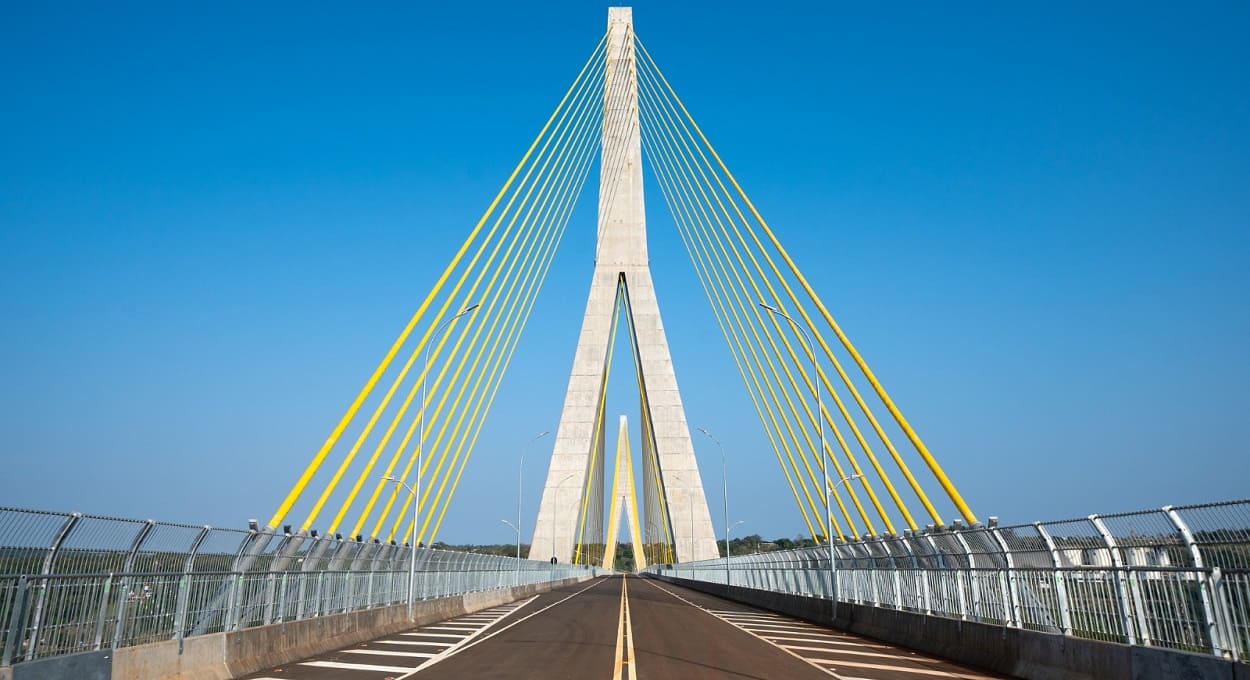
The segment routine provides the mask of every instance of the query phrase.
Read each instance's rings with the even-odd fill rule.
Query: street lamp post
[[[830,551],[830,570],[832,587],[831,592],[831,604],[834,615],[836,618],[837,604],[837,586],[835,570],[833,559],[832,543],[830,543],[831,548]],[[831,491],[836,491],[837,487],[856,479],[862,478],[865,475],[856,473],[842,478],[833,484]]]
[[[729,556],[730,532],[731,534],[732,529],[744,523],[744,520],[738,520],[733,525],[726,527],[726,585],[731,586],[731,576]]]
[[[463,309],[437,327],[425,349],[424,364],[422,374],[421,403],[416,462],[416,474],[413,487],[409,485],[397,477],[385,475],[384,480],[393,482],[398,486],[402,485],[410,494],[413,507],[413,514],[410,547],[411,553],[409,583],[409,619],[413,619],[415,588],[415,567],[417,548],[421,478],[421,471],[426,423],[425,416],[427,396],[427,385],[430,357],[430,351],[436,340],[441,338],[443,333],[454,320],[474,311],[480,307],[480,303],[476,303]]]
[[[408,588],[409,614],[410,621],[414,621],[415,568],[417,548],[416,541],[418,528],[417,523],[417,508],[418,500],[416,490],[397,477],[384,475],[383,480],[392,482],[406,489],[412,497],[413,509],[413,517],[410,544],[410,568]]]
[[[513,528],[517,535],[517,561],[515,567],[514,585],[519,585],[520,577],[520,560],[519,556],[521,533],[519,525],[513,523],[506,519],[500,519],[501,522]]]
[[[413,544],[414,552],[416,547],[415,534],[417,518],[417,507],[420,501],[419,496],[421,485],[422,463],[426,425],[427,385],[431,349],[441,337],[453,321],[478,309],[482,303],[475,303],[462,309],[454,315],[441,323],[436,329],[425,349],[421,389],[421,402],[416,463],[415,490],[413,494],[414,510],[414,539]]]
[[[727,476],[726,460],[723,447],[720,441],[705,428],[700,427],[696,429],[710,439],[716,444],[720,453],[722,465],[722,475],[723,491],[722,500],[724,521],[726,528],[726,541],[725,546],[727,585],[729,578],[729,547],[728,524],[729,520],[728,505]]]
[[[520,526],[522,522],[522,486],[523,468],[525,457],[527,452],[527,448],[523,448],[518,467],[518,481],[516,527]],[[516,557],[519,561],[521,557],[521,535],[518,528]],[[550,433],[547,431],[543,431],[529,440],[527,446],[532,444]],[[533,557],[532,546],[531,547],[531,558]]]
[[[830,565],[830,593],[832,599],[834,588],[834,554],[832,538],[832,519],[830,509],[830,490],[827,464],[825,460],[825,445],[822,413],[823,409],[821,398],[819,372],[816,354],[808,331],[796,321],[777,307],[760,302],[760,306],[773,314],[784,318],[800,333],[812,362],[812,379],[817,409],[815,415],[818,427],[819,442],[817,454],[823,478],[824,495],[825,529]],[[833,605],[836,609],[836,599]]]

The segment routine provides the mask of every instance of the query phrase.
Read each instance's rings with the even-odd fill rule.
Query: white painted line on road
[[[824,638],[810,638],[791,636],[768,635],[760,637],[765,637],[772,641],[785,641],[814,643],[845,646],[860,648],[872,648],[888,650],[897,649],[884,645],[880,645],[869,643],[862,643],[851,640]]]
[[[372,649],[353,649],[349,650],[342,650],[342,653],[401,657],[426,658],[432,658],[437,653],[429,652],[414,652]]]
[[[408,645],[427,646],[431,646],[448,647],[453,646],[453,643],[446,642],[430,641],[391,640],[374,640],[369,643],[372,644]]]
[[[434,633],[412,632],[407,633],[400,633],[400,635],[412,637],[428,637],[460,640],[466,636],[460,635],[455,635],[443,633]]]
[[[737,625],[750,628],[753,631],[797,633],[802,633],[823,634],[820,628],[811,625],[801,624],[784,625],[782,624],[768,624],[746,623],[738,621],[734,621]]]
[[[424,663],[420,668],[427,668],[464,651],[509,629],[525,621],[567,601],[606,581],[592,581],[589,585],[534,612],[488,634],[479,636],[475,639],[450,649],[441,655]],[[416,670],[408,674],[394,679],[395,680],[406,680],[414,675]],[[524,602],[521,607],[536,599],[537,595]]]
[[[791,645],[778,645],[784,648],[789,649],[803,651],[819,652],[831,654],[845,654],[857,656],[863,656],[893,659],[899,659],[899,654],[890,654],[875,652],[860,651],[852,649],[833,649],[822,647],[814,647]],[[908,653],[915,654],[913,651]]]
[[[818,660],[822,664],[841,666],[848,666],[856,669],[889,671],[893,673],[899,673],[951,678],[957,677],[972,680],[993,680],[991,676],[962,673],[961,671],[957,676],[955,671],[933,669],[861,662],[849,661]]]
[[[333,669],[370,671],[407,673],[416,670],[414,667],[406,667],[350,663],[325,661],[313,661],[311,662],[302,662],[298,665]]]
[[[812,667],[841,680],[845,680],[832,670],[817,664],[812,661],[761,636],[754,634],[749,630],[717,614],[711,610],[700,607],[689,600],[656,583],[651,579],[645,579],[646,582],[676,599],[704,612],[758,639],[807,664]]]

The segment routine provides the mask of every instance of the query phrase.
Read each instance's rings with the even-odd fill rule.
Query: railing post
[[[228,577],[227,607],[222,618],[223,631],[237,630],[239,626],[240,602],[243,598],[241,591],[244,587],[244,573],[231,571]]]
[[[183,649],[183,642],[185,635],[189,610],[190,592],[193,585],[191,578],[191,574],[194,568],[194,561],[203,543],[211,530],[211,526],[205,525],[194,540],[183,566],[183,572],[180,580],[175,615],[175,638],[179,640],[179,654]]]
[[[1123,560],[1114,538],[1101,519],[1096,515],[1090,515],[1088,519],[1101,536],[1111,557],[1117,587],[1120,615],[1128,645],[1143,644],[1149,646],[1151,641],[1147,624],[1144,620],[1139,622],[1134,619],[1132,613],[1135,609],[1140,616],[1145,616],[1140,607],[1134,607],[1130,588],[1137,589],[1129,583],[1130,572]],[[1135,629],[1140,627],[1140,636],[1136,634]]]
[[[1067,598],[1066,580],[1061,569],[1061,559],[1056,545],[1052,537],[1042,524],[1038,522],[1033,525],[1046,544],[1051,555],[1054,571],[1054,581],[1057,604],[1059,608],[1060,625],[1063,635],[1072,635],[1072,628],[1071,613]]]
[[[97,616],[93,649],[100,650],[103,646],[104,623],[107,615],[107,610],[114,574],[110,573],[107,577],[99,599],[97,610]],[[116,641],[113,646],[116,647]]]
[[[872,603],[874,607],[880,607],[881,602],[880,589],[878,576],[880,572],[880,567],[877,556],[869,546],[865,542],[864,547],[871,560],[872,568],[871,566],[872,573],[870,579],[871,583]]]
[[[979,583],[976,578],[975,566],[972,556],[971,548],[963,537],[961,531],[952,528],[952,535],[963,551],[967,567],[960,569],[957,573],[962,572],[967,574],[967,578],[960,577],[958,581],[961,604],[961,618],[965,620],[969,618],[969,605],[967,601],[969,594],[965,591],[970,588],[971,610],[972,618],[979,619],[979,613],[981,609],[981,601]]]
[[[1212,593],[1202,554],[1189,527],[1173,506],[1162,507],[1163,512],[1177,529],[1189,551],[1197,573],[1201,603],[1210,644],[1210,652],[1214,655],[1228,657],[1236,647],[1234,635],[1230,635],[1231,631],[1220,625],[1213,603]]]
[[[1229,601],[1223,581],[1222,570],[1218,567],[1212,567],[1209,580],[1215,607],[1215,615],[1219,629],[1223,634],[1226,641],[1223,656],[1236,662],[1241,660],[1241,641],[1238,636],[1229,607]]]
[[[49,552],[45,557],[40,574],[47,577],[52,575],[56,558],[66,539],[82,517],[81,513],[72,513],[61,526],[52,543]],[[36,653],[41,635],[43,613],[51,588],[51,582],[45,582],[43,587],[40,591],[35,606],[32,625],[31,639],[25,655],[27,660],[32,660]]]
[[[25,627],[22,623],[25,619],[29,596],[29,581],[27,576],[20,575],[14,593],[13,602],[8,629],[8,634],[3,642],[3,647],[0,651],[0,667],[10,666],[14,657],[20,654],[20,640],[24,637]]]
[[[155,522],[149,518],[139,530],[133,540],[122,570],[123,574],[119,584],[120,593],[116,613],[117,620],[111,646],[114,650],[120,646],[125,627],[125,618],[129,604],[129,593],[131,578],[129,574],[133,572],[134,561],[137,554],[155,526]],[[112,579],[110,574],[110,583]]]
[[[993,536],[1000,548],[1004,557],[1005,567],[1004,571],[1007,588],[1006,592],[1009,608],[1008,625],[1019,628],[1023,628],[1023,618],[1014,558],[1010,548],[1001,534],[998,528],[992,528],[987,531]]]

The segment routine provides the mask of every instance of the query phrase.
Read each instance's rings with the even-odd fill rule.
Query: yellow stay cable
[[[737,235],[737,225],[721,201],[718,193],[712,187],[702,167],[695,164],[700,181],[696,183],[702,200],[700,205],[708,208],[720,229],[720,233],[713,232],[722,255],[727,261],[730,257],[725,247],[726,240],[739,267],[728,269],[733,272],[738,288],[744,295],[749,296],[738,272],[745,274],[758,302],[767,299],[760,290],[754,276],[746,266],[737,247],[728,237],[728,233],[720,217],[722,213]],[[678,135],[674,133],[675,126],[666,107],[660,107],[667,125],[656,125],[664,130],[674,149],[678,147],[675,141],[680,140],[682,163],[689,175],[694,176],[690,161],[693,157],[684,135]],[[835,439],[857,475],[863,474],[853,453],[843,437],[837,424],[828,412],[822,408],[820,414],[830,426]],[[801,392],[787,362],[782,358],[764,321],[758,305],[749,305],[757,320],[764,329],[774,352],[781,362],[787,378],[796,394]],[[775,315],[767,314],[773,328],[778,334],[787,350],[790,361],[796,366],[800,366],[800,361],[793,347]],[[886,525],[889,532],[894,533],[893,525],[866,477],[861,477],[863,485],[878,514]],[[852,486],[847,484],[847,489],[853,503],[870,534],[877,532]],[[748,248],[747,253],[760,275],[774,302],[779,304],[780,300],[768,279]],[[848,477],[826,440],[824,452],[837,471],[839,480]],[[815,390],[815,384],[804,369],[798,370],[809,393]],[[815,418],[805,401],[799,400],[809,421],[816,423]],[[660,97],[651,94],[651,89],[648,82],[644,80],[649,102]],[[711,193],[720,211],[712,210],[707,192]],[[858,537],[853,524],[848,518],[853,533]],[[842,403],[834,392],[835,403]],[[879,474],[884,474],[884,470],[878,469]],[[833,495],[838,496],[836,488]],[[838,498],[839,507],[843,505]]]
[[[525,216],[525,227],[535,226],[531,231],[537,234],[537,223],[534,219],[535,208],[542,215],[548,215],[557,195],[554,189],[567,181],[567,175],[572,165],[571,144],[562,144],[559,155],[555,156],[555,166],[542,186],[540,197]],[[430,450],[436,452],[447,434],[447,429],[458,406],[462,407],[455,426],[451,431],[451,439],[453,439],[469,410],[469,402],[461,402],[471,378],[481,367],[481,351],[475,355],[469,371],[464,380],[460,382],[460,389],[457,393],[451,409],[447,413],[447,419],[442,419],[439,429]],[[451,451],[450,439],[448,444],[437,459],[431,479],[438,479],[445,464],[447,454]],[[504,290],[506,286],[496,287],[497,276],[491,279],[490,284],[487,288],[486,294],[494,293],[489,304],[493,306]],[[526,262],[530,262],[532,253],[538,241],[534,239],[531,243],[527,238],[525,257]],[[438,421],[446,400],[450,393],[450,386],[449,391],[445,392],[437,408],[433,421]],[[582,120],[572,137],[574,141],[584,138],[584,131],[588,128]],[[499,309],[492,318],[491,331],[504,316],[505,309]],[[465,352],[460,361],[460,365],[456,367],[456,375],[460,376],[470,352]],[[429,485],[421,497],[421,504],[426,506],[426,501],[429,497],[433,485]],[[433,456],[426,458],[425,463],[422,467],[421,474],[425,475]],[[475,347],[481,334],[482,326],[479,327],[471,345]],[[490,336],[488,333],[481,346],[484,348]],[[509,277],[515,273],[510,271]]]
[[[283,521],[361,406],[422,317],[483,227],[542,138],[558,112],[592,63],[606,39],[605,33],[568,90],[490,204],[457,251],[432,288],[390,348],[310,463],[274,513],[267,526],[271,529],[277,528]]]
[[[465,415],[469,412],[469,404],[474,402],[471,397],[469,401],[464,403],[462,412],[453,430],[447,446],[442,455],[437,457],[437,462],[435,465],[433,478],[437,481],[441,478],[442,482],[438,483],[438,491],[436,497],[441,495],[446,485],[447,479],[442,473],[448,453],[452,451],[453,442],[458,434],[461,430]],[[588,142],[592,139],[588,133],[591,128],[583,123],[593,120],[593,118],[585,118],[579,126],[578,132],[574,133],[574,137],[585,140]],[[431,450],[437,450],[445,435],[448,421],[444,421],[443,425],[438,434]],[[454,467],[455,461],[459,458],[460,454],[463,449],[464,436],[461,436],[461,445],[456,450],[455,454],[452,458],[452,466]],[[432,483],[427,488],[421,499],[421,505],[427,505],[427,500],[430,494],[430,490],[436,486]],[[562,169],[559,173],[563,182],[563,176],[566,174],[563,169],[569,167],[572,159],[571,157],[560,164]],[[469,375],[472,376],[477,369],[480,363],[480,354],[474,364]],[[422,465],[422,474],[425,474],[425,469],[429,467],[434,458],[430,458]],[[458,402],[463,395],[464,387],[469,382],[467,377],[465,383],[462,385],[460,394],[456,398]],[[555,194],[548,193],[543,206],[550,206],[550,197]],[[428,520],[423,526],[421,532],[423,535],[425,529],[428,525]],[[561,153],[561,158],[565,157],[568,146]],[[496,318],[496,324],[502,315],[502,311]],[[440,413],[444,403],[440,401],[439,408]],[[550,214],[551,209],[543,208],[546,210],[545,214]],[[478,406],[474,408],[480,407],[481,402],[480,397],[477,402]],[[481,379],[484,373],[478,377],[479,384]],[[405,513],[401,512],[399,517],[403,517]],[[576,142],[574,145],[580,144],[580,142]],[[475,384],[474,391],[477,389]],[[455,409],[452,410],[453,416]],[[485,341],[482,346],[485,347]],[[428,518],[433,515],[427,515]]]
[[[429,326],[386,392],[310,511],[302,526],[305,531],[310,528],[327,500],[350,465],[359,449],[367,439],[396,392],[467,279],[476,266],[487,246],[494,238],[500,225],[509,213],[523,188],[527,186],[537,164],[536,159],[526,171],[521,181],[505,204],[503,209],[443,302]],[[447,340],[447,334],[438,339],[435,354],[440,353]],[[552,140],[549,136],[540,153],[540,157]],[[569,97],[567,91],[559,106],[563,107]],[[550,118],[542,130],[550,129]],[[585,66],[579,77],[585,73]],[[526,155],[530,155],[533,145]]]
[[[438,481],[433,504],[437,507],[449,480],[448,475],[461,456],[468,433],[478,419],[485,392],[479,391],[483,378],[499,366],[491,367],[505,332],[495,333],[500,321],[504,319],[502,314],[495,318],[481,346],[483,350],[495,338],[489,354],[478,353],[456,399],[459,415],[431,479]],[[516,302],[524,299],[522,281],[532,281],[536,270],[530,262],[541,262],[533,257],[541,250],[539,243],[546,245],[555,231],[555,225],[549,218],[563,206],[572,181],[577,174],[576,168],[582,162],[576,158],[584,153],[579,141],[578,151],[567,159],[561,161],[558,185],[561,191],[548,193],[543,199],[544,206],[538,220],[542,225],[541,238],[528,245],[523,268],[511,279],[502,309],[508,309],[508,320],[512,319],[519,309]],[[439,431],[433,450],[437,450],[447,432],[448,419]],[[433,482],[422,497],[422,505],[429,505],[427,501],[434,486]],[[453,452],[453,446],[455,452],[445,475],[443,470],[448,453]],[[468,400],[462,396],[471,379],[473,384]],[[419,531],[424,534],[432,514],[427,514],[427,520]],[[473,413],[466,429],[465,417]],[[487,357],[485,364],[481,363],[483,355]],[[460,441],[458,446],[454,443],[458,436]],[[456,413],[454,408],[449,419]]]
[[[788,442],[783,438],[787,455],[799,481],[800,487],[810,506],[814,515],[818,516],[822,515],[823,502],[817,503],[813,498],[807,486],[808,478],[819,488],[820,483],[811,467],[807,458],[802,452],[802,448],[786,410],[782,406],[771,381],[767,377],[768,373],[753,344],[746,340],[746,345],[760,375],[764,377],[764,387],[771,398],[771,403],[776,405],[776,411],[781,411],[781,421],[790,438],[807,474],[806,479],[802,474]],[[657,153],[653,156],[661,162],[652,164],[658,178],[662,174],[667,178],[667,182],[671,184],[673,171],[669,168],[665,155]],[[727,321],[731,315],[734,322],[730,327],[738,326],[735,335],[741,332],[742,338],[746,338],[746,329],[738,313],[736,308],[726,303],[729,311],[726,315]],[[724,291],[724,283],[718,278],[713,276],[716,285],[712,286],[712,290],[721,289],[719,296],[726,301],[729,297]],[[686,215],[686,220],[694,221],[683,199],[680,203],[683,207],[682,213]],[[702,259],[701,249],[692,245],[689,251],[693,253],[701,253],[694,256]],[[826,534],[826,521],[819,521],[821,534]],[[698,244],[693,235],[689,235],[692,244]],[[678,219],[679,229],[682,229],[682,220]],[[704,264],[706,270],[711,271],[710,265]],[[769,409],[770,415],[775,412],[770,405]],[[674,196],[680,199],[680,195],[674,192]],[[782,429],[778,426],[779,435]]]
[[[584,184],[586,177],[585,171],[588,169],[588,162],[592,159],[588,152],[584,157],[581,170],[574,174],[579,177],[576,190],[571,193],[567,193],[565,197],[564,202],[568,209],[556,212],[562,216],[557,219],[560,228],[558,239],[562,238],[564,228],[567,224],[567,220],[575,204],[575,198],[580,195],[581,188]],[[452,483],[452,487],[451,492],[443,503],[441,508],[438,513],[439,518],[436,523],[434,531],[430,534],[432,538],[437,532],[437,528],[441,524],[442,516],[448,506],[451,497],[454,493],[468,457],[466,456],[461,461],[455,479]],[[470,452],[475,444],[484,417],[484,413],[479,415],[481,401],[483,397],[479,396],[477,399],[478,406],[475,410],[474,418],[475,424],[471,426],[474,430],[472,441],[469,445]],[[508,363],[510,363],[512,353],[515,349],[516,338],[519,337],[520,330],[509,330],[509,338],[507,342],[511,347],[508,352],[507,358],[502,364],[505,370]],[[494,386],[491,390],[491,395],[487,403],[486,410],[489,410],[490,406],[493,402],[495,392],[498,388],[499,380],[494,376],[499,372],[498,365],[496,362],[496,367],[489,382],[494,382]],[[460,459],[460,452],[463,448],[463,439],[462,437],[461,444],[452,460],[454,466],[456,461]],[[532,293],[530,293],[527,304],[531,306],[538,289],[534,289]],[[528,318],[529,312],[526,310],[524,318],[519,320],[522,330]],[[492,348],[491,357],[488,362],[493,361],[496,352]],[[512,326],[515,329],[517,322],[513,322]],[[545,280],[546,271],[542,275]],[[541,279],[537,284],[541,287]],[[476,386],[473,391],[477,393]],[[424,529],[422,529],[422,535],[424,535]],[[441,494],[441,484],[440,486],[440,496]],[[611,150],[605,150],[606,153]],[[531,308],[527,306],[527,310]]]
[[[479,332],[475,336],[470,348],[461,355],[461,360],[452,383],[448,386],[447,391],[443,392],[433,416],[425,419],[425,426],[423,429],[422,437],[427,437],[432,430],[440,421],[439,416],[446,404],[448,397],[463,373],[464,360],[473,353],[472,346],[480,335],[480,330],[487,321],[483,320],[482,325],[477,326]],[[398,492],[393,490],[378,519],[373,532],[380,531],[381,526],[389,516]],[[492,302],[487,302],[488,312],[483,319],[495,319],[494,323],[497,324],[499,320],[506,310],[507,306],[500,307]],[[436,398],[439,393],[437,387],[448,369],[449,364],[445,364],[436,384],[436,388],[432,393],[430,399]],[[398,523],[406,514],[406,510],[410,505],[413,499],[409,496],[404,500],[403,509],[399,514],[396,523]],[[418,423],[414,421],[410,427],[409,431],[397,452],[397,456],[403,447],[411,437],[413,430],[417,427]],[[421,474],[424,475],[431,462],[437,460],[436,456],[431,455],[424,459],[422,466]],[[562,155],[567,147],[563,140],[568,137],[567,132],[570,128],[566,128],[564,133],[562,133],[562,139],[558,148]],[[411,472],[413,462],[411,460],[406,464],[402,478],[406,479]],[[427,447],[431,452],[437,450],[441,439],[441,434],[440,438]],[[544,187],[549,186],[552,179],[558,176],[558,172],[553,172],[544,183]],[[457,347],[462,345],[464,338],[463,333],[457,342]],[[529,215],[532,215],[534,209],[537,204],[530,204],[530,208]],[[428,494],[429,485],[424,495],[423,493],[422,505],[426,505],[424,499]],[[549,162],[553,158],[559,158],[553,150],[551,157],[547,157]],[[463,392],[463,385],[468,385],[468,377],[461,383]],[[527,214],[526,221],[528,225],[530,218]],[[443,421],[444,431],[446,426],[446,421]],[[411,455],[415,456],[417,452],[414,450]],[[576,139],[577,132],[572,134]],[[428,402],[424,408],[429,408]],[[547,190],[544,188],[544,195]],[[582,124],[578,123],[579,128]],[[588,97],[588,101],[592,99]],[[526,201],[528,204],[528,196]],[[496,280],[492,277],[492,281]]]
[[[424,369],[420,378],[414,382],[402,404],[393,417],[390,424],[357,479],[333,520],[329,529],[331,533],[335,532],[353,503],[359,491],[370,475],[381,453],[385,448],[422,385]],[[466,306],[476,299],[476,291],[482,279],[490,268],[504,242],[512,231],[521,210],[525,208],[537,183],[538,179],[530,183],[524,196],[482,267],[469,290],[464,296],[462,304]],[[554,138],[558,149],[568,128],[565,124],[571,110],[576,117],[581,103],[566,108],[555,128],[539,152],[538,159],[545,158],[537,176],[542,177],[553,155],[546,153]],[[352,534],[357,536],[386,483],[384,479],[379,479],[361,518]],[[471,318],[458,337],[447,360],[448,363],[457,356],[470,327],[474,325]],[[431,394],[436,394],[446,374],[447,362],[435,380],[431,390]],[[592,84],[590,88],[584,87],[573,101],[586,100],[584,93],[593,92],[594,74],[584,82]],[[405,437],[387,469],[385,477],[391,474],[397,458],[410,437]],[[435,349],[436,356],[440,353],[449,334],[443,336]],[[494,270],[496,277],[504,263]],[[414,428],[420,418],[413,416]],[[409,360],[409,364],[417,358],[415,353]],[[421,410],[428,408],[428,404],[421,404]],[[493,311],[488,303],[485,312]],[[514,245],[519,235],[511,241]],[[525,181],[529,179],[530,173],[526,174]],[[537,159],[531,170],[538,164]],[[344,463],[350,463],[350,457]]]
[[[585,530],[589,507],[589,498],[599,457],[598,453],[602,443],[602,436],[606,407],[607,387],[609,382],[614,352],[615,334],[610,332],[603,375],[600,382],[596,421],[591,440],[591,453],[586,476],[582,488],[582,495],[579,505],[577,538],[574,553],[573,563],[578,564],[581,549],[584,544]],[[618,297],[609,328],[615,328],[619,319],[620,303],[618,283]]]
[[[821,370],[817,367],[819,377],[835,404],[855,435],[858,442],[865,451],[876,472],[885,485],[889,494],[904,517],[911,523],[910,511],[899,496],[887,474],[878,461],[860,432],[854,420],[850,415],[841,399]],[[716,202],[729,220],[729,224],[739,239],[776,304],[780,304],[780,300],[772,286],[767,275],[763,271],[738,230],[736,222],[728,216],[718,193],[713,191]],[[857,474],[862,475],[862,471],[856,458],[842,435],[838,426],[829,413],[821,409],[824,419],[831,427],[835,438]],[[867,476],[861,476],[861,483],[889,531],[894,532],[893,523],[881,504]],[[793,348],[786,337],[782,335],[783,341],[790,353],[791,358],[797,366],[798,360]],[[805,371],[799,371],[808,390],[814,389],[813,383]],[[664,108],[665,118],[672,124],[672,118],[667,114],[671,106]],[[685,142],[685,136],[681,134],[683,147],[689,152],[689,147]],[[699,150],[700,156],[709,170],[711,166]],[[702,167],[696,165],[699,169],[699,174],[707,181]],[[852,490],[853,500],[858,508],[862,509]],[[745,219],[735,204],[735,211],[739,217]],[[745,265],[738,256],[739,265],[746,271]],[[773,318],[773,324],[775,328],[779,326],[779,322]],[[648,81],[644,79],[644,83],[649,85]],[[825,451],[831,456],[831,451]],[[835,467],[841,468],[835,462]],[[724,190],[723,184],[720,189]]]
[[[745,333],[748,328],[754,340],[754,346],[759,348],[788,408],[786,412],[794,414],[794,422],[799,425],[799,431],[819,462],[823,453],[828,453],[841,478],[845,476],[838,461],[832,455],[827,443],[825,452],[817,451],[818,447],[807,429],[801,426],[802,420],[799,416],[790,392],[785,387],[771,357],[776,356],[796,396],[800,394],[798,384],[782,356],[757,306],[743,301],[738,291],[746,292],[737,271],[725,264],[728,257],[725,253],[724,244],[717,240],[720,255],[713,251],[709,244],[716,235],[711,228],[707,213],[708,204],[697,200],[688,175],[680,175],[684,181],[681,190],[688,204],[695,204],[702,217],[694,223],[699,227],[695,232],[700,235],[697,241],[708,261],[714,264],[710,267],[722,291],[727,288],[732,292],[734,316]],[[858,538],[859,533],[839,494],[835,491],[833,496],[853,536]],[[819,488],[824,482],[817,480],[806,456],[802,455],[804,465],[813,483]],[[853,497],[856,507],[871,532],[871,523],[857,498]],[[770,354],[763,346],[756,324],[764,331],[772,350]],[[799,401],[811,422],[816,423],[815,417],[804,399],[799,397]],[[670,155],[675,153],[667,140],[661,139],[660,143]],[[732,272],[738,286],[727,283],[729,277],[727,272]],[[748,322],[744,325],[738,313],[739,309]],[[801,451],[805,450],[796,441],[796,447]],[[676,161],[669,160],[670,164],[675,167]],[[678,173],[680,169],[675,169],[670,172]],[[713,210],[712,215],[719,221]],[[789,343],[783,336],[783,342]],[[838,533],[842,536],[839,526]]]
[[[640,41],[636,42],[691,125],[765,233],[770,242],[780,255],[829,326],[860,369],[898,424],[905,433],[965,520],[974,524],[977,519],[941,467],[876,378],[874,374],[813,289],[718,154]],[[887,446],[935,522],[942,523],[941,518],[904,464],[891,443],[849,379],[847,384],[879,436]],[[838,367],[832,352],[821,338],[821,345],[827,356]],[[814,330],[815,326],[800,305],[799,308],[805,323]]]
[[[725,337],[740,373],[746,381],[749,372],[748,391],[765,427],[776,456],[810,532],[816,534],[806,507],[793,480],[797,479],[814,515],[819,516],[820,512],[809,494],[800,471],[773,411],[771,403],[767,399],[739,338],[738,332],[729,322],[729,314],[725,309],[720,295],[711,287],[701,259],[697,257],[687,237],[685,222],[688,218],[684,204],[679,205],[670,187],[662,156],[656,152],[649,156],[659,158],[662,163],[653,166],[662,193],[665,197],[683,243],[690,257],[705,293],[712,304],[714,315]],[[651,149],[653,143],[644,137],[644,145]],[[782,457],[782,447],[790,464],[788,467]],[[761,401],[767,412],[767,419],[761,409]],[[790,475],[790,466],[795,470],[795,478]]]
[[[949,480],[890,400],[871,371],[840,328],[836,326],[831,316],[799,271],[722,160],[654,61],[639,42],[648,61],[676,104],[756,220],[765,231],[770,241],[784,259],[811,299],[815,302],[830,325],[896,419],[908,434],[935,476],[968,521],[973,522],[975,518]],[[889,451],[911,487],[935,521],[941,522],[941,518],[868,407],[798,300],[759,242],[752,229],[750,233],[807,325],[813,332],[827,357],[832,363],[858,404]],[[908,523],[915,529],[915,522]]]
[[[508,352],[502,361],[502,369],[492,372],[490,395],[484,411],[489,411],[521,335],[526,325],[538,292],[541,288],[549,271],[551,262],[565,232],[569,218],[586,179],[588,164],[584,164],[579,174],[580,179],[575,189],[566,195],[566,206],[556,219],[557,229],[556,238],[546,253],[540,276],[528,284],[529,288],[526,293],[526,302],[522,305],[524,312],[518,320],[513,322],[507,333]],[[438,519],[431,533],[431,540],[435,539],[450,501],[456,490],[467,459],[460,466],[452,485],[451,492],[438,512]],[[469,445],[470,452],[474,448],[481,428],[480,421]]]
[[[644,427],[652,447],[656,478],[661,478],[658,463],[658,444],[655,439],[654,426],[650,404],[645,387],[645,377],[642,366],[633,313],[628,288],[628,281],[623,273],[618,278],[618,302],[623,303],[626,313],[626,326],[631,347],[637,385],[639,389],[641,415]],[[669,545],[675,546],[672,528],[672,520],[663,484],[657,487],[657,497],[661,514],[666,520],[661,524],[666,533],[666,540]]]

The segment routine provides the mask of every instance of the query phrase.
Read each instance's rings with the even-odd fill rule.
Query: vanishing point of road
[[[424,626],[248,676],[249,680],[403,680],[410,677],[435,680],[540,678],[546,680],[599,678],[616,680],[679,679],[807,679],[935,680],[946,678],[977,680],[1005,677],[963,667],[901,648],[649,579],[615,576],[568,586],[515,603]]]

